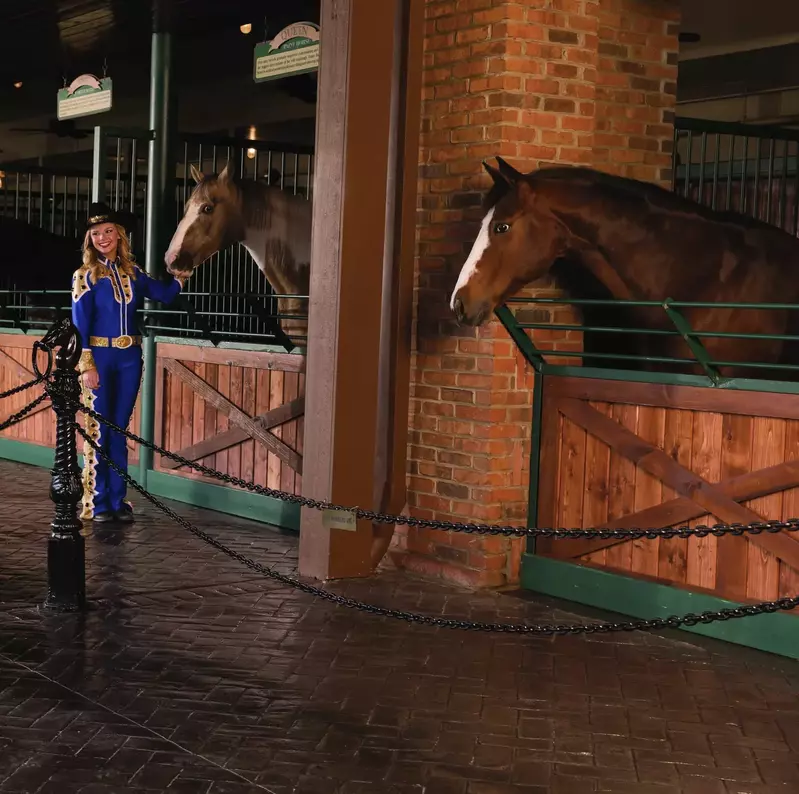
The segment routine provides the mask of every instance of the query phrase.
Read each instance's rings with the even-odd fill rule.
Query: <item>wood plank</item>
[[[746,585],[746,595],[761,600],[772,600],[778,598],[780,562],[774,554],[750,543],[748,547],[748,573]],[[784,420],[765,418],[756,418],[753,423],[752,468],[758,469],[784,461],[786,428]],[[782,494],[778,492],[751,501],[746,507],[767,519],[779,519],[782,514]]]
[[[693,413],[688,411],[670,409],[666,411],[663,446],[665,452],[679,464],[685,468],[690,468],[692,447]],[[685,583],[687,578],[687,561],[688,539],[678,538],[660,538],[658,569],[658,577],[676,583]],[[677,496],[678,501],[683,501],[669,485],[664,485],[662,493],[663,505],[670,504]],[[694,504],[689,500],[684,500],[689,506]]]
[[[603,442],[592,435],[588,435],[586,439],[585,488],[582,518],[580,522],[581,527],[603,526],[607,524],[608,510],[610,448]],[[606,561],[606,553],[603,549],[587,556],[588,561],[603,565]],[[601,403],[592,407],[606,416],[611,416],[612,406],[606,403]]]
[[[242,368],[234,365],[231,369],[231,381],[229,399],[232,405],[239,409],[244,416],[252,416],[241,409],[243,402],[242,390],[243,386]],[[228,449],[228,472],[231,476],[239,478],[241,473],[241,446],[237,445]]]
[[[285,373],[284,378],[284,402],[291,401],[297,398],[298,387],[298,373]],[[287,493],[295,493],[295,471],[290,467],[283,464],[281,467],[281,490]],[[296,445],[296,423],[293,421],[282,426],[283,433],[282,438],[283,442],[291,449],[295,449]]]
[[[717,413],[697,412],[693,414],[691,470],[704,480],[717,483],[720,479],[722,415]],[[688,541],[687,554],[687,585],[715,588],[717,572],[716,561],[717,539],[714,535],[703,538],[692,538]],[[697,520],[690,522],[690,526],[705,525],[719,523],[717,518],[704,512]]]
[[[257,371],[253,368],[245,368],[242,373],[242,408],[244,412],[253,417],[257,417],[256,377]],[[256,444],[249,436],[241,445],[241,465],[240,476],[246,482],[254,482],[254,451]]]
[[[722,439],[720,477],[725,482],[734,477],[739,477],[752,470],[752,437],[753,421],[752,417],[727,413],[722,420]],[[731,598],[741,598],[746,596],[746,588],[748,560],[747,543],[744,538],[729,535],[717,538],[716,561],[716,587]]]
[[[620,521],[625,521],[627,516],[634,513],[635,488],[637,469],[633,462],[611,448],[609,472],[609,496],[608,515],[609,521],[614,527]],[[630,571],[632,547],[629,541],[614,544],[607,550],[606,561],[608,566],[617,570]],[[633,433],[637,432],[639,410],[637,406],[613,404],[611,416],[613,420]],[[634,520],[631,527],[637,524]]]
[[[561,464],[560,457],[560,437],[563,418],[557,408],[557,400],[549,396],[548,387],[551,377],[543,376],[543,399],[541,417],[542,422],[539,461],[539,474],[537,524],[541,527],[556,527],[558,518],[557,506],[559,501],[560,475]],[[540,537],[535,544],[536,554],[550,555],[559,542]]]
[[[5,391],[17,385],[30,380],[34,378],[35,374],[32,369],[25,366],[19,361],[5,350],[0,348],[0,367],[3,371],[8,373],[12,370],[16,372],[20,380],[19,384],[15,384],[9,383],[4,385],[2,390]]]
[[[21,422],[17,426],[26,422],[30,419],[43,411],[51,409],[51,404],[48,397],[44,402],[29,412]],[[18,408],[14,408],[4,415],[0,417],[0,423],[6,421],[15,413],[25,406],[23,405]]]
[[[234,427],[229,430],[212,437],[204,439],[183,449],[179,450],[176,454],[195,462],[199,461],[206,457],[251,439],[250,435],[244,430],[238,427]],[[265,430],[277,427],[302,415],[304,411],[304,398],[299,398],[257,417],[253,420]],[[164,460],[163,469],[179,469],[182,465],[170,460]],[[269,373],[263,373],[267,378]]]
[[[558,502],[558,516],[557,527],[580,528],[583,524],[587,434],[586,429],[578,422],[567,419],[563,421],[560,443],[560,496]],[[564,558],[569,556],[568,541],[562,541],[553,548],[553,555]]]
[[[304,409],[303,412],[297,419],[297,436],[295,449],[300,456],[304,458]],[[306,375],[301,373],[299,376],[298,399],[301,399],[304,407],[305,401]],[[301,472],[295,472],[295,492],[298,496],[302,494],[302,476]]]
[[[799,595],[799,568],[793,567],[780,560],[779,583],[779,597],[791,597]],[[799,421],[793,420],[787,422],[786,429],[785,458],[788,463],[782,465],[789,465],[799,463]],[[783,521],[799,517],[799,485],[784,491],[783,496]]]
[[[256,403],[255,414],[259,417],[269,415],[269,371],[263,370],[256,370]],[[267,469],[268,451],[261,444],[254,444],[254,481],[260,485],[267,486]]]
[[[230,392],[230,384],[231,366],[220,364],[218,367],[218,393],[227,398]],[[225,412],[219,410],[218,406],[214,405],[216,416],[217,428],[223,432],[228,430],[231,425],[229,418]],[[227,473],[228,469],[228,460],[229,454],[227,448],[217,453],[215,456],[216,463],[215,468],[219,471]]]
[[[736,414],[774,418],[799,419],[799,395],[725,389],[721,388],[668,385],[626,381],[622,384],[616,381],[600,379],[550,376],[552,397],[600,401],[689,410]]]
[[[200,379],[180,362],[167,359],[164,366],[174,375],[201,395],[205,401],[211,404],[227,417],[229,421],[248,432],[250,436],[266,446],[282,460],[297,470],[301,469],[302,463],[297,454],[280,441],[271,433],[262,429],[248,416],[232,403],[229,399]]]
[[[262,351],[242,350],[168,343],[159,343],[159,354],[166,359],[170,359],[198,363],[245,367],[293,372],[306,372],[306,355]]]
[[[561,412],[585,429],[603,439],[612,447],[620,451],[649,473],[659,478],[683,496],[688,496],[725,523],[749,523],[763,521],[760,516],[730,499],[715,485],[684,469],[661,450],[626,430],[611,419],[604,417],[585,403],[570,399],[563,399],[560,404]],[[799,542],[785,533],[772,534],[765,533],[760,535],[747,535],[749,542],[754,543],[793,565],[799,565]]]
[[[664,444],[665,424],[665,411],[661,408],[641,406],[639,410],[637,436],[649,443],[655,448],[660,450]],[[658,574],[659,547],[660,538],[654,539],[639,539],[631,541],[631,570],[654,576]],[[644,469],[637,472],[636,476],[634,506],[636,510],[658,505],[662,502],[662,483],[658,476],[650,474]]]
[[[219,412],[211,405],[205,402],[204,409],[205,413],[204,420],[204,424],[206,435],[212,437],[218,434],[218,422]],[[213,388],[217,388],[219,368],[216,364],[206,364],[206,382]],[[200,458],[198,461],[210,467],[217,468],[217,458],[216,454],[212,453],[206,459]]]
[[[270,410],[284,404],[283,393],[283,388],[285,372],[272,371],[270,374],[269,395],[269,404]],[[280,490],[281,486],[281,460],[270,451],[268,455],[267,466],[267,483],[269,488]],[[283,431],[282,427],[277,427],[274,432],[277,437],[282,440]]]

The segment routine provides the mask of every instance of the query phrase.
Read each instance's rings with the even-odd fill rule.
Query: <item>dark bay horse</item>
[[[192,164],[191,172],[196,185],[186,204],[184,215],[175,232],[165,256],[166,267],[171,273],[187,275],[220,250],[240,242],[249,252],[277,295],[307,295],[309,291],[312,201],[261,182],[236,178],[229,162],[219,175],[205,176]],[[304,319],[281,319],[280,326],[289,335],[304,336],[307,332],[307,299],[278,298],[279,314],[299,315]]]
[[[81,241],[73,237],[63,237],[17,219],[0,216],[0,315],[15,322],[24,314],[24,319],[50,324],[58,318],[58,312],[44,307],[59,306],[68,314],[70,303],[69,293],[72,274],[81,261]],[[29,306],[27,312],[7,308],[11,303]],[[41,294],[42,290],[63,291],[63,295]]]
[[[479,234],[460,273],[449,305],[460,323],[475,326],[486,322],[494,309],[526,285],[550,273],[556,263],[567,263],[571,298],[596,297],[597,291],[620,300],[674,301],[704,303],[799,303],[799,240],[780,229],[741,214],[716,211],[650,183],[611,175],[585,167],[553,167],[522,174],[498,157],[499,168],[483,163],[494,183],[485,200],[485,213]],[[694,331],[775,335],[796,333],[799,311],[692,307],[679,309]],[[799,363],[795,344],[778,340],[705,337],[700,339],[712,360],[732,362]],[[656,357],[693,358],[685,341],[679,336],[644,333],[627,335],[635,354]],[[662,307],[605,310],[605,317],[620,317],[610,324],[656,331],[675,329]],[[720,367],[721,376],[765,377],[764,368]],[[702,373],[700,367],[649,364],[648,368]],[[774,370],[767,375],[793,379],[783,370]]]

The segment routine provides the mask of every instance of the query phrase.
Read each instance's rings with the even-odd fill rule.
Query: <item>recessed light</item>
[[[242,25],[241,24],[240,29],[241,33],[246,35],[250,33],[252,29],[252,25],[251,23],[247,23]]]

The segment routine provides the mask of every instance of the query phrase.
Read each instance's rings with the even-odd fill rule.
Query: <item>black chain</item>
[[[43,392],[40,396],[16,413],[10,416],[0,424],[0,432],[18,423],[24,419],[27,414],[49,397],[48,392]]]
[[[698,614],[613,623],[565,624],[490,623],[426,615],[372,605],[313,586],[261,564],[231,549],[207,534],[179,515],[150,493],[116,463],[107,456],[79,425],[75,423],[76,430],[91,447],[133,488],[174,521],[204,542],[253,570],[283,584],[337,605],[377,615],[429,626],[478,631],[550,636],[626,632],[640,630],[656,630],[716,622],[768,613],[793,610],[799,605],[799,596]]]
[[[45,377],[39,376],[28,382],[4,392],[0,392],[0,399],[10,397],[44,381]]]
[[[766,521],[747,524],[716,524],[712,526],[614,529],[610,528],[577,529],[504,526],[431,520],[380,513],[360,508],[350,508],[265,487],[202,465],[162,448],[111,422],[83,404],[68,397],[48,383],[48,388],[79,410],[117,432],[165,457],[220,481],[281,501],[315,509],[347,512],[373,523],[474,534],[499,535],[510,537],[536,537],[556,539],[611,539],[620,541],[641,539],[702,537],[769,533],[775,534],[783,530],[799,532],[799,518],[776,521]]]

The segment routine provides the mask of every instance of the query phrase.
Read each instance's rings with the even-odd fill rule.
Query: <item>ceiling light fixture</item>
[[[23,82],[22,81],[18,81],[13,84],[14,88],[19,89],[23,86]]]
[[[247,23],[240,26],[240,30],[242,34],[246,35],[250,33],[252,29],[252,25],[251,23]]]

